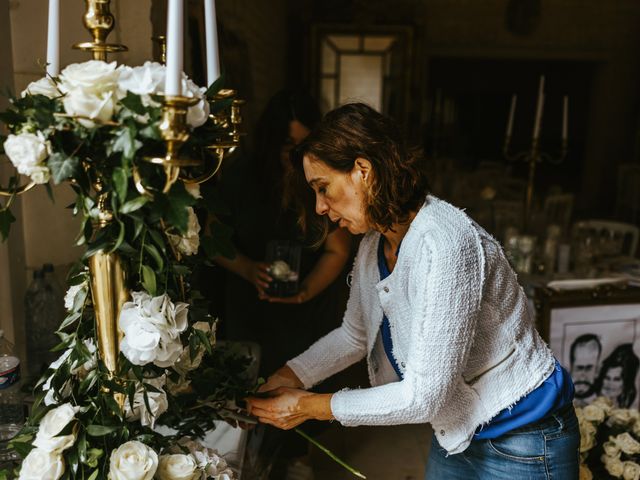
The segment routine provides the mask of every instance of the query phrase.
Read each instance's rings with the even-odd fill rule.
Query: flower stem
[[[364,479],[368,478],[360,472],[349,465],[337,456],[327,448],[312,438],[300,429],[296,428],[295,431],[296,432],[319,449],[326,454],[337,463],[346,469],[355,476]]]

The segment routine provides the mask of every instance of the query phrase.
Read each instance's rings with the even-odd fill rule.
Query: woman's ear
[[[372,165],[370,161],[364,158],[359,157],[355,160],[353,169],[357,176],[366,184],[370,181],[372,174]]]

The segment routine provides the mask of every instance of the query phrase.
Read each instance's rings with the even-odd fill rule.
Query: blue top
[[[385,352],[393,368],[400,379],[404,377],[403,376],[397,363],[392,353],[392,341],[389,320],[383,312],[383,318],[381,326],[381,336]],[[380,275],[380,280],[387,278],[390,274],[384,254],[384,238],[382,235],[380,238],[378,250],[378,263]]]
[[[492,418],[489,423],[479,427],[475,435],[474,439],[491,439],[496,438],[510,431],[544,418],[551,413],[564,407],[572,402],[574,394],[574,386],[569,373],[556,361],[554,370],[540,386],[522,398],[510,409],[505,409]]]
[[[571,403],[574,395],[574,386],[569,373],[556,361],[554,370],[540,386],[519,400],[515,405],[500,412],[486,424],[478,428],[474,439],[491,439],[496,438],[510,431],[544,418],[552,412],[556,411]],[[392,342],[389,321],[384,313],[381,328],[381,336],[385,352],[393,368],[401,380],[403,375],[392,354]],[[378,263],[381,281],[390,275],[384,254],[384,237],[380,236],[378,251]]]

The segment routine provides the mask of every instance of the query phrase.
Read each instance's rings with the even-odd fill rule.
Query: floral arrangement
[[[595,401],[584,407],[576,409],[581,435],[580,453],[582,462],[581,467],[581,480],[598,479],[613,479],[640,480],[640,414],[638,410],[614,408],[612,403],[606,397],[598,397]]]
[[[57,78],[46,77],[30,84],[0,117],[10,132],[0,143],[18,173],[48,187],[68,180],[77,197],[70,210],[82,220],[76,244],[86,246],[86,253],[69,274],[70,287],[64,300],[68,314],[58,329],[60,358],[52,364],[36,386],[37,399],[25,426],[12,442],[12,446],[24,459],[16,474],[22,479],[59,479],[162,480],[231,479],[233,474],[219,454],[194,440],[213,427],[214,420],[233,410],[234,400],[241,397],[253,386],[245,373],[249,359],[215,345],[215,322],[208,313],[208,304],[197,288],[201,270],[215,254],[233,255],[228,229],[214,219],[221,209],[213,188],[176,180],[166,192],[164,171],[143,158],[164,155],[165,145],[160,134],[165,67],[150,61],[139,67],[117,66],[115,62],[90,61],[67,66]],[[122,307],[119,322],[122,337],[117,372],[109,372],[97,351],[94,307],[89,286],[88,259],[98,251],[117,252],[122,262],[131,299]],[[183,94],[199,101],[188,109],[187,119],[191,132],[180,153],[190,158],[205,158],[210,154],[206,147],[225,134],[224,127],[210,119],[210,110],[225,107],[225,100],[213,100],[219,81],[205,91],[183,75]],[[6,239],[14,218],[10,211],[11,197],[0,208],[0,235]],[[158,424],[169,426],[176,434],[169,436],[156,432]],[[145,183],[142,193],[133,176],[138,170]],[[202,229],[197,215],[214,220]],[[10,180],[9,189],[19,185],[18,175]]]

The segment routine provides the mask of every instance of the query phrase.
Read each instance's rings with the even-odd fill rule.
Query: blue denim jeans
[[[544,419],[514,430],[494,439],[472,441],[469,447],[462,453],[447,456],[447,452],[441,447],[434,435],[427,465],[426,480],[512,480],[541,479],[573,480],[579,478],[579,456],[580,434],[574,407],[570,405]]]

